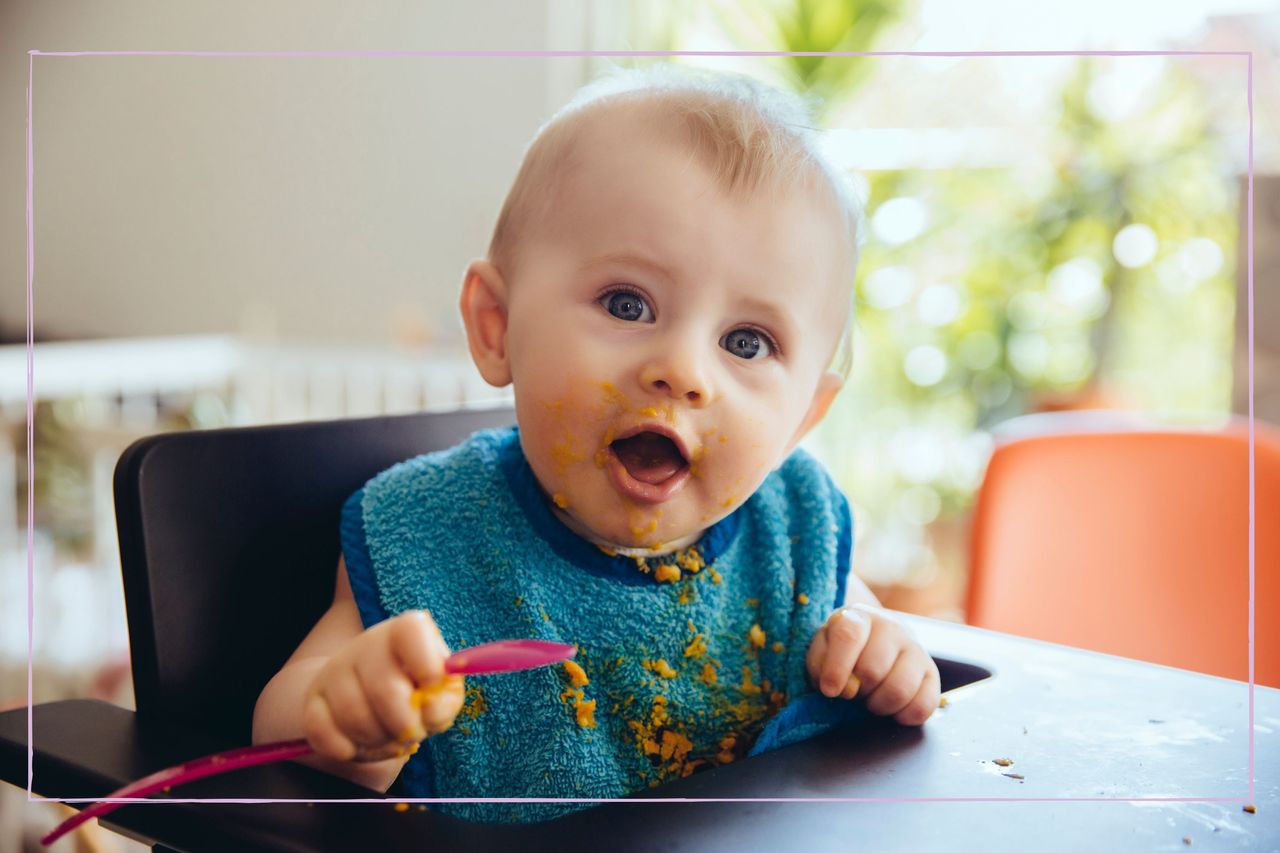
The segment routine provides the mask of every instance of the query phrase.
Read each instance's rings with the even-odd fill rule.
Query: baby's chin
[[[606,551],[623,553],[638,552],[654,555],[670,553],[694,544],[699,540],[709,525],[704,524],[682,525],[667,523],[658,524],[646,521],[636,526],[631,526],[624,522],[620,524],[616,518],[598,519],[553,507],[558,517],[576,534]]]

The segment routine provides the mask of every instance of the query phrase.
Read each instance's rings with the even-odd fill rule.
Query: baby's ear
[[[460,308],[467,335],[470,353],[484,380],[495,387],[502,387],[510,384],[512,378],[506,350],[507,316],[507,294],[505,282],[497,268],[487,260],[475,260],[466,269],[460,300]]]
[[[844,383],[844,379],[838,372],[826,371],[820,378],[809,408],[792,438],[787,449],[788,454],[801,441],[808,432],[822,420]]]

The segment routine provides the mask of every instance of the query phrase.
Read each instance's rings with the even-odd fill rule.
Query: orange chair
[[[1139,426],[1114,413],[1081,412],[1030,416],[1010,421],[1023,432],[998,441],[977,500],[972,535],[967,621],[977,626],[1241,680],[1248,679],[1249,509],[1248,424],[1238,419],[1217,431],[1173,430]],[[1255,681],[1280,687],[1280,429],[1255,423]]]

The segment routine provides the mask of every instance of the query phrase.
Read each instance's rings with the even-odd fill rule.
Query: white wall
[[[588,61],[581,58],[320,58],[36,57],[34,62],[36,330],[52,338],[238,332],[261,338],[370,342],[456,334],[455,296],[466,261],[483,253],[498,209],[532,131],[587,77]],[[23,330],[25,303],[25,123],[28,50],[205,50],[582,49],[600,29],[600,9],[583,0],[549,0],[359,4],[329,0],[275,0],[234,16],[217,0],[81,3],[10,0],[0,6],[0,115],[0,282],[0,328],[10,338]]]

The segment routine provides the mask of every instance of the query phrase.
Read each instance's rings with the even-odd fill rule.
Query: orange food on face
[[[651,518],[646,526],[633,525],[631,529],[634,538],[638,541],[642,539],[647,535],[654,533],[657,529],[658,522],[656,518]]]
[[[602,382],[599,386],[604,393],[604,399],[606,403],[613,403],[625,408],[628,402],[626,396],[619,391],[610,382]]]
[[[568,441],[558,442],[552,446],[551,451],[552,458],[556,465],[558,470],[563,472],[565,468],[582,461],[582,457],[578,451],[574,449]]]

